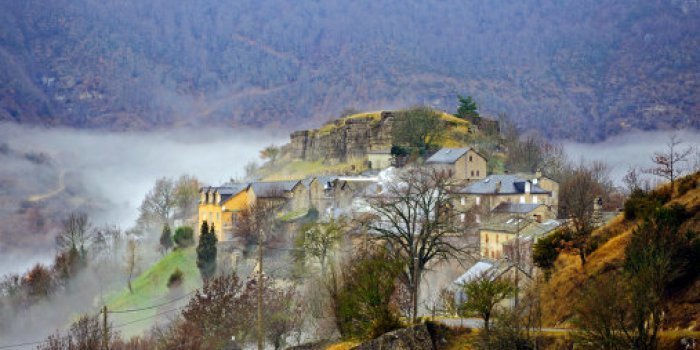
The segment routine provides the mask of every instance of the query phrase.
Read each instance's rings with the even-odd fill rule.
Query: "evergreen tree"
[[[471,96],[467,96],[466,98],[462,96],[458,96],[459,102],[459,106],[457,112],[457,114],[459,117],[464,119],[468,117],[479,117],[478,107],[477,103],[473,100]]]
[[[215,229],[213,223],[210,228],[205,220],[201,227],[201,232],[197,249],[197,266],[203,279],[207,280],[215,275],[216,270],[217,248],[217,238],[215,233]]]
[[[173,245],[172,235],[170,227],[166,222],[163,227],[162,233],[160,237],[160,241],[161,249],[162,247],[164,253],[168,253],[167,252]]]

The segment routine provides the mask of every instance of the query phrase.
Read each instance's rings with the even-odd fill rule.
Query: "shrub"
[[[337,326],[342,336],[347,339],[357,338],[362,339],[370,339],[385,333],[402,327],[396,311],[391,305],[391,298],[396,288],[397,280],[401,272],[401,264],[393,260],[384,252],[373,252],[371,253],[361,253],[342,267],[342,284],[334,294],[331,290]]]
[[[558,231],[537,241],[533,247],[533,255],[532,257],[534,265],[542,269],[545,275],[545,279],[549,280],[556,260],[559,254],[559,236]]]
[[[170,276],[167,283],[167,287],[170,288],[177,287],[182,284],[184,277],[184,275],[182,271],[178,268],[175,269],[175,270]]]
[[[194,238],[193,229],[188,226],[181,226],[176,229],[173,239],[176,245],[180,248],[185,248],[194,245]]]
[[[695,188],[698,184],[696,177],[697,176],[691,175],[689,175],[678,180],[677,190],[678,192],[678,196],[681,196],[685,194],[689,191]]]
[[[666,192],[658,191],[645,192],[640,189],[636,189],[631,194],[629,199],[624,203],[624,212],[626,220],[633,220],[649,216],[654,209],[661,206],[671,198]]]

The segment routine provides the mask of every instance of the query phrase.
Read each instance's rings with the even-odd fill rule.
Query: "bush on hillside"
[[[396,308],[390,302],[395,291],[399,276],[401,272],[401,264],[393,260],[384,252],[360,253],[348,262],[346,266],[341,267],[342,275],[341,282],[333,281],[337,288],[331,288],[332,303],[338,328],[343,338],[350,339],[371,339],[383,334],[402,327]]]
[[[624,205],[624,214],[626,220],[634,220],[649,216],[653,210],[661,206],[669,200],[671,196],[667,193],[662,191],[654,191],[646,192],[640,189],[635,189],[631,194],[629,198]]]
[[[188,226],[181,226],[176,229],[173,239],[176,245],[180,248],[184,248],[192,246],[194,243],[194,238],[193,229]]]
[[[175,270],[170,276],[168,280],[167,285],[168,288],[172,288],[180,286],[183,282],[184,276],[183,272],[178,268],[175,269]]]

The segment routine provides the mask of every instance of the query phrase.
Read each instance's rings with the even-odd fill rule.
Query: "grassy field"
[[[335,174],[341,174],[349,172],[362,172],[366,167],[364,160],[359,159],[355,160],[351,160],[345,163],[329,164],[322,161],[323,160],[313,161],[280,159],[274,164],[266,164],[259,172],[265,181],[276,181],[296,179],[302,179],[310,175]]]
[[[161,314],[163,318],[176,315],[178,311],[170,311],[186,303],[188,298],[183,296],[201,286],[201,278],[196,265],[196,255],[194,247],[173,251],[151,266],[132,281],[133,294],[125,287],[107,298],[108,309],[113,311],[147,308],[154,305],[167,304],[157,307],[135,312],[121,313],[112,314],[110,321],[116,326],[127,323],[132,323],[118,329],[125,336],[140,334],[151,327],[157,319],[156,315]],[[184,280],[181,286],[172,290],[167,287],[167,282],[170,276],[177,267],[183,272]],[[175,302],[169,303],[168,302],[179,297],[183,297]]]

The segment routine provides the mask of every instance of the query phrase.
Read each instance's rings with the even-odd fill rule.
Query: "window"
[[[489,236],[487,233],[485,236],[485,243],[489,243]]]
[[[464,223],[466,218],[465,214],[463,212],[461,215],[460,213],[460,218],[462,223]]]
[[[480,205],[480,198],[478,195],[475,199],[475,201],[476,205]]]
[[[532,203],[534,204],[538,204],[538,198],[535,194],[533,197],[532,195]]]
[[[525,203],[525,196],[520,196],[520,201],[518,202],[522,203]]]
[[[470,154],[469,158],[469,162],[472,162],[472,157]]]
[[[474,176],[474,172],[472,169],[471,174],[472,178]]]
[[[488,248],[485,248],[484,252],[484,256],[488,257],[489,256],[489,252]]]
[[[481,223],[480,214],[475,214],[475,222],[480,224]]]
[[[480,176],[480,174],[479,170],[476,170],[476,176]]]
[[[462,206],[464,206],[466,203],[466,199],[465,197],[461,197],[460,201]]]
[[[498,244],[500,241],[500,235],[496,235],[496,243]]]

